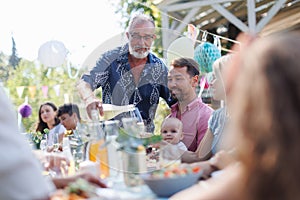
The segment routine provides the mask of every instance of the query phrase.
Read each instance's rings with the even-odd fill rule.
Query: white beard
[[[130,54],[134,56],[135,58],[142,59],[147,57],[150,52],[150,49],[149,49],[145,52],[140,53],[135,51],[129,43],[129,50]]]

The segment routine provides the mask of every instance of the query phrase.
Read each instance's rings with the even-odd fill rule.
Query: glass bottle
[[[112,120],[110,121],[105,121],[104,126],[105,133],[107,146],[108,152],[108,158],[110,171],[110,175],[113,179],[114,178],[118,177],[119,173],[119,172],[121,169],[121,161],[120,163],[121,156],[118,154],[121,153],[117,150],[121,147],[120,146],[118,142],[116,142],[116,140],[119,134],[119,121],[117,120]]]
[[[106,144],[103,130],[100,123],[99,118],[99,114],[98,110],[93,110],[91,111],[92,121],[92,129],[90,133],[91,137],[89,149],[89,159],[94,162],[98,162],[99,163],[100,171],[100,177],[103,179],[108,177],[109,175],[108,157]]]
[[[71,152],[70,141],[68,136],[67,136],[63,138],[63,153],[68,160],[69,160],[70,164],[67,170],[67,174],[70,175],[74,175],[75,173],[75,161]]]
[[[135,106],[131,104],[132,105],[124,105],[122,106],[110,104],[102,104],[104,115],[100,117],[100,120],[107,120],[111,119],[120,114],[126,112],[130,112],[135,110]]]

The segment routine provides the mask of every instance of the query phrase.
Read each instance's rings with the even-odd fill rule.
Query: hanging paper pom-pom
[[[212,71],[212,66],[214,61],[221,57],[221,54],[218,48],[214,45],[208,42],[204,42],[196,47],[194,55],[194,59],[197,61],[200,67],[199,71],[200,70],[203,73],[207,73]]]
[[[18,111],[19,109],[19,112],[23,118],[25,118],[29,117],[32,113],[32,107],[28,104],[22,104],[21,106],[20,104]]]

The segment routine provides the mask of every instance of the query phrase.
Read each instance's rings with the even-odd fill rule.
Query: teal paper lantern
[[[196,47],[194,54],[194,58],[198,63],[200,68],[198,69],[203,73],[208,73],[212,71],[212,66],[215,60],[216,60],[221,57],[221,53],[217,47],[213,44],[208,42],[204,42]]]

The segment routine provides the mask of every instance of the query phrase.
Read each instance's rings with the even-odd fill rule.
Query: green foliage
[[[71,96],[78,93],[75,90],[75,84],[77,80],[71,79],[68,75],[66,66],[59,67],[55,68],[48,68],[42,65],[42,66],[35,65],[35,63],[22,59],[19,64],[19,67],[15,70],[10,70],[10,74],[9,79],[4,85],[10,90],[10,98],[15,106],[17,111],[18,106],[24,103],[25,96],[28,96],[28,102],[32,108],[32,115],[27,118],[23,118],[22,121],[25,131],[30,132],[34,131],[35,125],[38,121],[38,110],[41,104],[47,101],[51,101],[58,107],[64,103],[64,94],[68,94]],[[20,86],[25,86],[23,94],[21,97],[18,96],[16,88]],[[60,94],[58,97],[52,87],[56,85],[60,85]],[[42,86],[48,86],[48,95],[49,96],[45,97],[42,91]],[[35,86],[36,90],[35,94],[31,96],[29,90],[28,86]],[[70,102],[72,99],[70,97]]]
[[[1,51],[0,54],[0,81],[4,82],[8,80],[9,72],[8,68],[6,64],[6,57]]]
[[[131,134],[134,132],[127,132],[129,131],[122,128],[119,129],[119,134],[116,140],[121,146],[120,150],[124,150],[128,152],[138,152],[136,151],[143,150],[145,146],[146,147],[151,144],[154,144],[159,142],[162,140],[162,136],[160,135],[154,135],[149,137],[143,138]],[[134,126],[133,129],[135,128]]]
[[[96,187],[88,182],[87,180],[80,178],[79,178],[75,180],[77,181],[71,182],[69,183],[65,190],[68,194],[74,194],[81,195],[85,194],[84,195],[89,197],[95,194]]]
[[[47,128],[45,128],[44,131],[45,134],[49,134],[50,130]]]
[[[9,65],[13,67],[13,70],[14,68],[15,70],[18,65],[21,59],[21,57],[20,59],[17,55],[17,51],[15,42],[13,36],[12,38],[12,53],[9,59]]]
[[[5,62],[6,57],[5,56],[3,52],[0,52],[0,66],[5,66],[6,65]]]
[[[40,149],[40,145],[42,138],[43,140],[44,134],[39,131],[34,131],[26,134],[30,134],[30,137],[32,141],[35,145],[37,149]],[[44,131],[45,134],[48,134],[49,133],[49,129],[45,128]]]
[[[36,144],[40,143],[41,139],[42,141],[43,135],[40,131],[38,131],[36,132],[29,133],[31,134],[31,138],[34,143]]]

